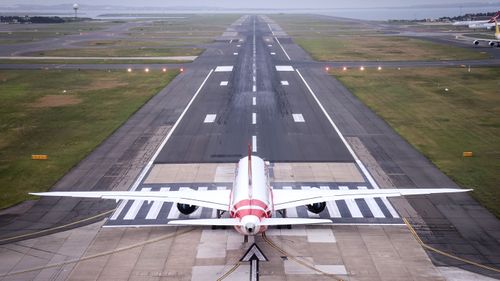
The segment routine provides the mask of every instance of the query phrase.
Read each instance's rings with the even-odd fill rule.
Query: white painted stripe
[[[254,134],[254,136],[252,136],[252,152],[257,152],[257,138]]]
[[[238,44],[238,45],[235,46],[238,47],[238,48],[242,46]]]
[[[257,117],[256,113],[252,113],[252,124],[254,124],[254,126],[257,122]]]
[[[276,36],[275,39],[281,48],[288,59],[288,60],[292,60],[291,59],[286,51]]]
[[[153,201],[153,203],[151,207],[146,216],[147,221],[148,220],[157,219],[157,218],[162,207],[164,202],[160,201]],[[170,188],[168,187],[162,187],[161,189],[160,187],[160,192],[165,192],[170,190]]]
[[[125,200],[121,201],[118,207],[110,218],[110,220],[116,220],[120,214],[121,213],[128,202],[128,200]]]
[[[270,30],[273,36],[274,34],[274,32],[271,27],[269,23],[268,24],[267,23],[268,27]]]
[[[350,212],[353,218],[359,218],[363,217],[363,216],[359,208],[354,199],[346,199],[343,201],[345,201]],[[346,186],[339,186],[339,189],[342,190],[348,190],[350,189]]]
[[[386,207],[389,211],[391,214],[393,218],[399,218],[399,216],[398,214],[392,205],[388,200],[386,197],[381,197],[381,199]]]
[[[296,218],[298,217],[297,210],[296,208],[288,208],[287,210],[286,208],[287,216],[287,217],[291,217]],[[291,190],[293,189],[292,186],[283,186],[282,190]]]
[[[256,104],[256,97],[253,97],[252,100],[252,105],[255,106]]]
[[[256,85],[253,85],[252,90],[254,92],[256,92]]]
[[[235,56],[239,54],[236,52],[234,52],[233,55],[235,55]]]
[[[212,218],[217,218],[217,211],[216,209],[212,209]],[[228,189],[224,186],[217,186],[217,190],[225,190]]]
[[[233,66],[217,66],[215,70],[215,72],[231,72],[233,70]]]
[[[368,206],[371,212],[375,218],[385,218],[385,216],[380,208],[376,202],[374,198],[366,198],[364,199]],[[366,190],[369,189],[365,186],[358,186],[358,189],[362,190]]]
[[[216,117],[217,117],[217,114],[207,114],[207,116],[205,116],[205,120],[203,120],[203,123],[212,123],[214,122]]]
[[[167,217],[167,219],[177,219],[179,218],[181,213],[180,212],[177,207],[177,205],[176,203],[172,203],[172,207],[170,209],[169,213]],[[181,187],[180,186],[179,191],[184,191],[190,189],[189,187]]]
[[[203,209],[202,207],[198,207],[196,211],[194,211],[191,215],[190,213],[189,218],[200,218],[202,213],[202,209]],[[199,186],[198,191],[204,191],[208,190],[208,187],[200,187]]]
[[[204,123],[212,123],[214,122],[216,118],[216,114],[207,114],[204,120]]]
[[[294,68],[292,66],[288,65],[276,65],[275,67],[277,71],[284,72],[289,72],[294,71]]]
[[[339,136],[345,146],[353,157],[365,176],[373,187],[378,190],[380,188],[371,175],[357,156],[354,151],[344,137],[325,109],[315,94],[298,69],[296,71],[301,78],[303,82],[325,115],[336,132]]]
[[[145,166],[136,180],[130,191],[135,191],[153,164],[156,158],[167,142],[190,107],[196,98],[214,70],[212,68],[202,83],[186,107],[183,111],[178,119],[158,148],[153,156],[146,166]]]
[[[302,114],[292,114],[294,121],[295,122],[305,122],[305,121]]]
[[[144,200],[134,200],[131,206],[128,211],[125,215],[123,219],[126,220],[134,220],[137,215],[144,202]],[[151,188],[144,188],[139,191],[141,192],[146,192],[151,190]]]
[[[281,81],[281,85],[286,86],[290,85],[289,84],[289,82],[285,80],[283,81]]]
[[[276,53],[274,52],[269,53],[272,55],[276,55]]]
[[[314,214],[316,213],[311,212],[306,208],[308,216],[314,218],[318,218],[320,217],[319,214]],[[301,186],[301,189],[304,190],[309,190],[312,188],[309,186]]]
[[[327,207],[330,217],[335,218],[340,218],[341,216],[340,212],[337,205],[335,201],[326,201]],[[330,190],[329,186],[320,186],[320,189],[323,190]]]
[[[221,81],[220,84],[220,86],[227,86],[228,85],[228,81]]]
[[[232,38],[229,42],[229,44],[231,44],[233,40]]]
[[[272,47],[272,45],[270,44],[268,44],[268,47]]]

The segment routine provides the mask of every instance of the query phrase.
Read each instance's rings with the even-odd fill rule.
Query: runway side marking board
[[[275,66],[277,71],[282,72],[293,72],[294,70],[294,68],[292,66],[288,65],[277,65]]]
[[[217,66],[215,70],[215,72],[229,72],[233,71],[233,66]]]

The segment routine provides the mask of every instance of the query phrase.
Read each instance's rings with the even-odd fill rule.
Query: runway
[[[457,187],[454,183],[407,143],[383,121],[358,100],[341,84],[324,71],[324,63],[308,61],[308,55],[300,48],[270,19],[264,16],[245,16],[228,28],[230,34],[207,50],[168,86],[143,107],[120,129],[58,183],[54,190],[104,190],[180,188],[184,187],[205,188],[230,187],[231,164],[246,153],[248,143],[252,144],[255,153],[274,164],[272,179],[277,188],[304,188],[317,186],[330,188],[439,187]],[[325,227],[320,239],[311,238],[308,227],[293,234],[278,233],[280,243],[321,265],[337,266],[335,273],[347,279],[356,275],[367,280],[413,279],[442,280],[442,275],[431,265],[424,252],[414,241],[404,227],[347,227],[349,222],[376,222],[372,203],[354,202],[362,216],[354,221],[354,205],[336,202],[340,223],[346,223],[345,228]],[[152,247],[127,255],[115,254],[108,258],[37,271],[25,279],[35,280],[51,274],[61,280],[65,278],[103,280],[126,278],[139,279],[145,274],[155,280],[167,279],[182,280],[203,276],[219,276],[240,252],[243,242],[231,236],[227,231],[214,232],[204,229],[180,237],[173,242],[165,242],[161,253]],[[398,210],[397,217],[407,217],[414,224],[425,242],[481,263],[498,267],[500,247],[497,239],[500,229],[498,221],[466,194],[390,200],[389,205],[375,201],[385,219],[396,219],[389,209]],[[114,203],[70,199],[44,198],[35,203],[27,212],[9,219],[2,218],[1,236],[14,235],[58,225],[114,208]],[[159,226],[158,230],[143,228],[134,230],[108,229],[95,232],[78,256],[107,249],[114,249],[128,242],[177,231]],[[166,223],[173,208],[142,203],[122,202],[118,207],[114,222],[111,218],[107,223],[144,223],[152,209]],[[310,278],[286,267],[288,263],[275,254],[272,263],[262,269],[269,278]],[[317,174],[321,167],[303,163],[338,164],[331,172],[345,171],[347,165],[352,173],[350,179],[326,180],[331,176]],[[196,169],[178,169],[170,174],[174,181],[154,178],[154,171],[168,165],[186,165],[195,163],[201,165]],[[430,253],[434,263],[456,266],[497,277],[492,273]],[[5,265],[2,272],[33,265],[25,255],[16,256],[16,263]],[[213,256],[207,255],[209,242],[221,237],[223,247]],[[206,210],[200,210],[200,217],[210,217]],[[297,209],[296,213],[308,216],[304,209]],[[154,256],[160,257],[161,264],[154,263]],[[71,68],[76,65],[62,65],[60,69]],[[18,245],[8,244],[7,249],[15,249]],[[321,254],[327,247],[329,258]],[[334,206],[330,206],[327,215],[331,216]],[[406,62],[410,64],[426,64],[422,62]],[[6,250],[1,255],[13,254]],[[351,62],[353,67],[361,62]]]

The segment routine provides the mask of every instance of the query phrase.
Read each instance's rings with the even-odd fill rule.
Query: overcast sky
[[[500,7],[500,0],[466,0],[462,1],[458,0],[368,0],[270,0],[252,0],[248,1],[232,0],[75,0],[71,1],[65,0],[46,0],[42,1],[38,0],[0,0],[0,6],[22,4],[45,5],[77,3],[81,5],[102,5],[133,6],[206,6],[232,8],[265,8],[269,7],[276,8],[340,8],[380,7],[423,5],[429,4],[432,5],[437,4],[470,3],[486,4],[487,3],[496,4]]]

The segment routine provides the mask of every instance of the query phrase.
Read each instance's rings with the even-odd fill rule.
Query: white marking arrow
[[[259,261],[268,261],[267,257],[263,254],[259,247],[254,243],[247,251],[240,261],[243,262],[250,262],[250,281],[258,281],[259,279]]]

